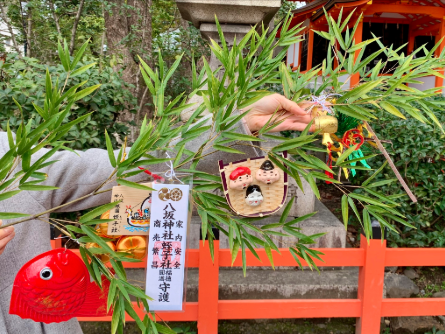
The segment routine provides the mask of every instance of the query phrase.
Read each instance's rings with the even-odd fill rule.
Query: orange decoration
[[[110,258],[110,255],[108,254],[94,254],[104,263],[105,263],[109,262]],[[92,248],[100,248],[100,246],[96,243],[87,243],[86,246],[87,249]],[[114,251],[116,251],[116,247],[114,243],[110,241],[105,243]]]
[[[105,238],[114,239],[116,238],[116,236],[112,236],[107,234],[108,230],[108,223],[101,223],[97,225],[96,232],[98,235]],[[101,215],[100,219],[110,219],[110,211],[107,211]]]
[[[137,259],[142,259],[145,257],[147,250],[147,237],[143,236],[124,236],[120,238],[117,244],[117,252],[123,252],[128,253],[128,256]]]

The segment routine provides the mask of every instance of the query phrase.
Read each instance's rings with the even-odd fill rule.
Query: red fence
[[[359,267],[358,292],[358,299],[293,299],[241,300],[218,300],[219,267],[231,267],[231,256],[229,249],[219,249],[219,241],[215,241],[215,250],[214,263],[211,258],[208,243],[200,244],[200,248],[188,251],[186,267],[199,268],[199,279],[198,302],[185,302],[184,312],[161,312],[159,319],[166,321],[197,321],[200,334],[218,333],[218,320],[245,319],[324,318],[338,317],[342,318],[357,317],[356,333],[365,334],[380,334],[381,317],[410,316],[428,316],[445,315],[445,298],[409,298],[383,299],[384,270],[386,266],[445,266],[445,248],[419,249],[386,248],[386,241],[372,240],[367,244],[363,236],[360,249],[318,249],[324,253],[322,257],[325,262],[317,261],[317,266],[341,267],[346,266]],[[275,266],[297,266],[288,249],[282,249],[280,254],[273,252]],[[257,250],[261,262],[246,250],[247,266],[271,266],[264,250]],[[80,317],[78,321],[111,321],[111,317],[95,318]],[[126,268],[145,268],[146,261],[139,263],[126,263]],[[232,266],[242,267],[241,255]],[[142,317],[144,309],[137,309]],[[127,320],[132,320],[127,314]]]

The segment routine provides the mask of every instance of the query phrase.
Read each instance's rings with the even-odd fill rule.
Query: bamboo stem
[[[417,203],[417,199],[408,186],[397,169],[395,165],[386,150],[383,146],[381,142],[378,138],[373,130],[370,126],[365,120],[364,123],[371,134],[375,140],[376,143],[379,149],[385,157],[394,173],[406,192],[410,198],[414,203]]]

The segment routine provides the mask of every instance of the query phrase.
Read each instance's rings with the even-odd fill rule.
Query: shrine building
[[[400,1],[384,0],[309,0],[306,5],[293,11],[292,26],[303,23],[304,29],[304,40],[291,46],[287,55],[287,64],[293,68],[300,66],[300,71],[306,71],[322,63],[326,56],[329,41],[314,33],[312,29],[320,31],[328,31],[328,25],[324,14],[323,7],[334,19],[338,18],[341,8],[343,8],[343,18],[347,17],[351,11],[356,9],[350,20],[349,28],[352,28],[359,16],[363,14],[362,18],[355,33],[355,39],[356,45],[363,40],[372,39],[372,32],[386,46],[393,45],[394,50],[406,43],[408,44],[398,52],[409,54],[425,43],[427,49],[431,49],[445,34],[445,0],[404,0]],[[428,76],[423,78],[424,84],[411,84],[409,85],[421,90],[443,86],[443,78]],[[366,47],[363,59],[380,48],[377,43],[372,43]],[[353,86],[359,82],[359,74],[354,74],[349,84]],[[379,60],[384,61],[385,53],[381,53],[369,66],[377,64]],[[437,56],[445,46],[445,38],[436,52]]]

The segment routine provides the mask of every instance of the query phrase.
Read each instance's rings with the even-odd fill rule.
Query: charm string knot
[[[330,107],[331,103],[328,100],[333,98],[335,96],[340,96],[340,94],[333,93],[329,94],[324,94],[324,93],[319,96],[315,96],[315,95],[310,96],[310,100],[311,102],[312,100],[313,104],[307,111],[307,113],[311,112],[314,107],[320,107],[321,109],[329,114],[333,114],[333,112],[331,108]]]
[[[184,184],[176,175],[175,170],[174,172],[173,162],[171,161],[169,161],[165,163],[170,169],[169,171],[165,172],[166,179],[167,178],[171,180],[174,178],[181,183]],[[171,158],[171,156],[166,151],[166,155],[170,160]]]

